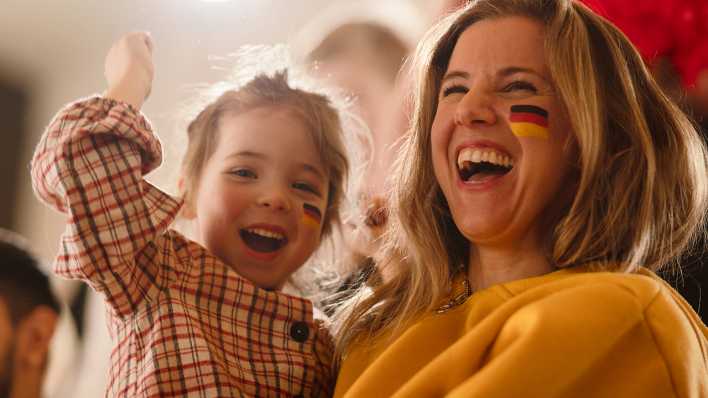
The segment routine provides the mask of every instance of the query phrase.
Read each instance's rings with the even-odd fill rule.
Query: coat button
[[[291,326],[290,331],[290,335],[295,341],[300,342],[304,342],[308,339],[309,335],[309,329],[307,323],[300,321],[295,321]]]

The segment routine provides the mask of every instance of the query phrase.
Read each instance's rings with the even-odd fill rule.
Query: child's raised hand
[[[134,32],[125,35],[113,44],[106,57],[104,69],[108,87],[105,97],[126,102],[140,109],[143,103],[150,93],[154,74],[154,67],[152,59],[152,52],[153,46],[151,36],[145,32]]]

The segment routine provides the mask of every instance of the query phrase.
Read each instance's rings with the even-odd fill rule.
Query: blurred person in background
[[[48,278],[40,269],[34,256],[26,249],[26,245],[18,235],[0,229],[0,397],[19,398],[29,398],[40,397],[49,355],[49,347],[56,325],[60,308],[58,303],[51,291]]]
[[[378,244],[387,224],[388,214],[387,196],[390,189],[387,182],[401,139],[408,128],[411,115],[411,82],[405,70],[406,60],[426,26],[464,5],[465,0],[439,0],[428,3],[416,13],[407,3],[392,1],[380,6],[365,2],[346,6],[338,5],[325,11],[302,32],[298,45],[305,54],[305,60],[318,76],[329,80],[352,97],[357,112],[368,129],[370,142],[363,144],[369,149],[365,156],[367,162],[355,187],[357,203],[349,224],[352,229],[349,239],[354,257],[345,267],[348,274],[343,286],[353,288],[373,275],[369,282],[376,283],[387,271],[375,268],[373,256],[378,250]]]
[[[352,196],[357,199],[347,222],[349,228],[345,236],[354,258],[342,260],[344,283],[337,279],[336,283],[339,293],[346,292],[364,282],[375,283],[381,278],[381,270],[377,270],[371,257],[377,250],[377,242],[384,231],[387,217],[386,202],[386,181],[396,148],[396,143],[403,134],[408,120],[406,111],[402,105],[404,87],[398,81],[399,72],[411,48],[413,31],[405,31],[394,23],[396,17],[411,22],[409,27],[422,26],[418,17],[403,5],[394,2],[387,4],[387,10],[378,10],[370,6],[337,6],[326,11],[301,33],[300,42],[295,47],[299,47],[305,62],[315,75],[336,86],[352,100],[353,109],[363,125],[359,127],[362,139],[364,165],[360,165]]]

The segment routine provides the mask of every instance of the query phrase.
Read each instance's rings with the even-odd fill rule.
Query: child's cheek
[[[323,217],[322,216],[322,212],[319,207],[313,204],[307,203],[303,203],[303,211],[302,215],[301,222],[306,229],[315,232],[319,233],[321,226]]]
[[[243,195],[234,194],[222,195],[222,206],[223,210],[228,216],[232,217],[236,217],[240,215],[244,210],[247,206],[243,197]]]
[[[323,213],[318,206],[307,203],[303,205],[303,212],[301,218],[302,230],[304,238],[308,242],[312,251],[316,250],[320,243],[324,217]]]

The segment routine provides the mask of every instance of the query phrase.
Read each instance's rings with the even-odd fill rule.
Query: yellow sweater
[[[636,274],[600,273],[585,272],[581,269],[566,269],[542,276],[494,286],[475,293],[463,304],[443,314],[430,314],[411,324],[401,336],[392,341],[384,338],[353,345],[344,359],[336,387],[335,397],[520,397],[708,397],[708,330],[687,303],[669,286],[647,269]]]

